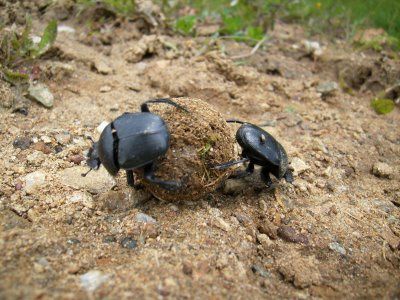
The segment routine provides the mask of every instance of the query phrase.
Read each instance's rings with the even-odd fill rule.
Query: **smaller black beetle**
[[[141,104],[141,112],[133,113],[124,113],[106,126],[102,132],[98,141],[93,143],[88,153],[87,165],[92,169],[97,170],[102,163],[109,173],[114,176],[122,169],[126,170],[127,182],[130,186],[135,187],[134,180],[133,170],[143,168],[145,180],[171,191],[181,188],[182,183],[173,181],[164,181],[155,177],[154,173],[155,165],[154,161],[159,157],[164,155],[167,151],[169,147],[170,135],[168,128],[163,119],[159,116],[150,112],[148,104],[153,103],[163,103],[171,105],[183,110],[187,111],[185,108],[167,98],[149,100]],[[81,175],[85,177],[87,173]]]
[[[237,123],[242,124],[236,133],[236,139],[242,148],[241,159],[236,161],[232,161],[214,166],[217,169],[224,169],[236,164],[242,163],[249,161],[246,171],[235,175],[232,177],[241,177],[253,173],[254,169],[254,165],[258,165],[262,167],[261,172],[261,177],[268,187],[272,185],[272,181],[269,174],[273,174],[278,179],[284,178],[287,182],[291,183],[294,181],[291,168],[290,170],[287,153],[280,143],[272,136],[264,130],[255,125],[241,121],[235,120],[227,120],[228,123]]]

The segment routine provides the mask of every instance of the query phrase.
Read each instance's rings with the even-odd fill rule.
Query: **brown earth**
[[[390,87],[399,78],[400,66],[398,60],[386,53],[358,52],[342,41],[329,42],[321,39],[322,53],[314,53],[305,47],[306,35],[300,27],[278,23],[267,44],[253,55],[241,60],[232,58],[252,51],[248,46],[230,41],[200,37],[195,39],[163,34],[154,29],[146,29],[143,20],[104,25],[102,34],[87,34],[85,27],[73,20],[64,23],[76,29],[75,33],[60,33],[52,50],[39,64],[42,71],[40,81],[48,85],[55,96],[54,108],[47,109],[30,100],[28,117],[12,110],[9,97],[0,112],[0,146],[2,178],[0,184],[0,299],[62,298],[219,298],[400,298],[400,153],[399,108],[384,116],[377,115],[370,107],[370,101],[376,91]],[[143,191],[135,191],[126,186],[123,173],[114,180],[102,169],[83,178],[79,175],[86,170],[83,159],[90,144],[86,136],[98,137],[97,126],[103,121],[109,121],[127,111],[137,111],[141,102],[151,98],[168,96],[199,98],[209,103],[226,118],[236,118],[262,125],[285,146],[295,170],[295,184],[275,181],[273,188],[266,189],[257,174],[242,180],[227,180],[225,186],[197,201],[162,202]],[[339,89],[330,93],[321,93],[321,82],[339,82]],[[34,29],[44,28],[44,18],[34,22]],[[15,93],[14,106],[22,97]]]

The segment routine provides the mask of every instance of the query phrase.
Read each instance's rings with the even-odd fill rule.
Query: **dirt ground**
[[[133,22],[108,20],[99,33],[91,32],[76,19],[59,17],[56,10],[34,20],[34,29],[41,29],[54,14],[76,32],[60,32],[53,48],[39,64],[41,71],[40,81],[47,84],[55,97],[54,106],[48,109],[33,101],[22,102],[30,109],[27,117],[2,106],[0,114],[0,167],[2,174],[0,184],[0,299],[185,298],[352,298],[378,298],[395,299],[400,297],[400,113],[398,107],[389,115],[379,116],[369,106],[375,91],[392,86],[400,76],[400,62],[386,53],[358,52],[342,41],[329,41],[319,38],[322,49],[314,52],[304,40],[312,40],[300,27],[278,23],[265,47],[243,60],[234,57],[250,53],[251,47],[233,41],[200,36],[194,39],[170,35],[165,31],[149,26],[141,18]],[[141,102],[152,97],[197,97],[209,103],[226,118],[237,118],[261,125],[285,146],[295,170],[294,185],[275,180],[273,187],[267,189],[260,180],[258,172],[246,179],[228,180],[220,189],[197,201],[161,202],[144,191],[134,191],[126,185],[124,174],[114,179],[102,168],[84,178],[79,175],[87,170],[83,159],[90,145],[87,136],[99,137],[97,128],[102,121],[110,121],[124,112],[138,111]],[[323,92],[323,83],[339,82],[339,89]],[[238,126],[232,124],[232,136]],[[21,96],[15,93],[17,105]]]

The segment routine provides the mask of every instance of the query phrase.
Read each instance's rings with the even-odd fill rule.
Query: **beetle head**
[[[94,142],[91,138],[92,142],[92,147],[89,149],[86,162],[89,167],[90,168],[88,172],[81,175],[84,177],[92,170],[98,170],[101,164],[101,162],[98,153],[98,142]]]

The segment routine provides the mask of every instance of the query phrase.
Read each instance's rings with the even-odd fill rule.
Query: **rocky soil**
[[[35,29],[43,29],[46,19],[55,15],[73,30],[60,31],[54,48],[38,63],[41,71],[39,81],[47,85],[55,98],[51,109],[23,97],[14,89],[1,81],[0,148],[2,177],[0,183],[0,299],[59,298],[63,299],[108,298],[256,298],[395,298],[400,296],[400,112],[398,107],[388,115],[377,115],[369,105],[374,93],[394,85],[400,74],[400,62],[386,53],[358,52],[342,41],[319,40],[320,48],[313,46],[302,29],[296,26],[278,23],[265,47],[242,59],[236,57],[250,53],[251,48],[243,44],[209,37],[183,38],[149,25],[148,19],[119,23],[112,18],[92,35],[75,18],[61,17],[56,8],[33,22]],[[181,96],[199,98],[209,103],[226,118],[237,118],[261,125],[285,146],[295,171],[294,185],[276,181],[268,190],[260,180],[257,169],[253,177],[238,180],[228,179],[218,190],[196,201],[162,202],[144,191],[135,191],[127,186],[124,174],[112,179],[103,168],[83,178],[80,174],[87,171],[84,159],[90,144],[88,137],[99,138],[97,127],[127,111],[138,111],[140,102],[151,98]],[[28,114],[21,114],[21,101]],[[233,135],[237,125],[231,125]]]

